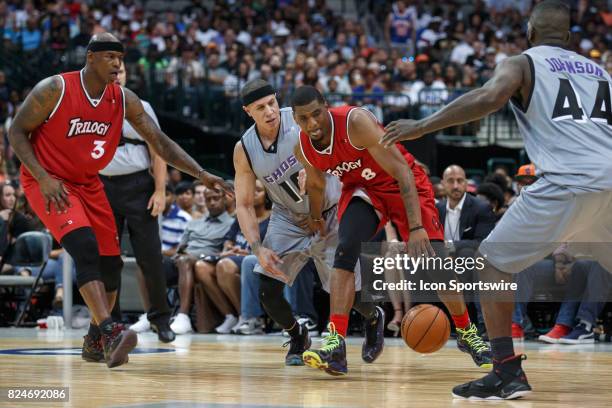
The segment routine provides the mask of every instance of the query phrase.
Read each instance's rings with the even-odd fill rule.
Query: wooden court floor
[[[420,355],[410,350],[398,339],[387,339],[385,351],[375,364],[364,364],[360,358],[361,338],[349,338],[349,376],[336,378],[306,367],[284,367],[286,349],[280,348],[285,339],[279,336],[240,336],[186,335],[169,345],[158,343],[154,334],[139,335],[138,353],[131,355],[129,364],[110,370],[104,364],[86,363],[79,358],[82,331],[59,332],[31,329],[0,329],[0,387],[69,387],[70,402],[57,403],[47,402],[19,403],[1,400],[0,407],[166,407],[170,408],[203,407],[468,407],[612,407],[612,345],[608,343],[582,346],[541,345],[536,343],[517,343],[518,349],[526,352],[529,358],[524,364],[529,380],[535,391],[526,399],[509,402],[476,402],[453,400],[450,391],[454,385],[481,376],[483,371],[474,367],[469,357],[458,351],[452,339],[440,352],[429,355]]]

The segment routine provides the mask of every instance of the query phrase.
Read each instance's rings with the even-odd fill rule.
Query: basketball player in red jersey
[[[330,334],[321,350],[307,350],[303,356],[305,363],[333,375],[345,374],[347,370],[344,339],[347,330],[348,316],[355,293],[353,273],[359,255],[361,242],[368,242],[386,222],[390,221],[396,226],[403,241],[407,241],[409,256],[435,255],[430,240],[435,242],[436,251],[442,256],[444,234],[434,202],[433,189],[424,171],[401,145],[387,150],[377,142],[385,132],[372,114],[361,108],[346,106],[329,109],[322,95],[313,87],[305,86],[297,89],[291,101],[296,123],[301,127],[300,142],[296,147],[295,155],[304,165],[307,175],[307,187],[311,208],[311,229],[324,232],[320,204],[325,185],[324,173],[330,173],[340,178],[343,187],[338,210],[339,224],[339,241],[334,262],[334,272],[331,279],[331,299]],[[490,348],[479,336],[475,325],[470,322],[462,293],[439,290],[438,294],[449,310],[457,328],[457,343],[460,350],[469,353],[478,366],[491,368]]]
[[[102,33],[93,37],[88,46],[86,66],[80,71],[64,73],[47,78],[38,83],[24,101],[9,131],[9,141],[22,163],[21,179],[25,194],[32,208],[55,237],[74,259],[77,273],[77,285],[94,319],[84,343],[82,357],[88,361],[105,361],[109,368],[128,362],[128,354],[137,344],[137,334],[112,321],[110,314],[115,301],[122,264],[114,218],[98,174],[111,160],[119,142],[124,118],[128,120],[137,131],[166,162],[195,177],[211,188],[226,188],[223,180],[206,172],[186,153],[165,135],[145,112],[139,98],[132,91],[115,84],[123,57],[123,46],[112,34]]]

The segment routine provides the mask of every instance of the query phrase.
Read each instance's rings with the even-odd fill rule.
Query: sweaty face
[[[121,67],[123,60],[123,53],[115,51],[101,51],[97,52],[88,52],[88,61],[91,67],[95,70],[99,77],[105,79],[108,83],[112,83],[118,80]]]
[[[280,124],[280,109],[275,95],[269,95],[253,102],[244,108],[248,115],[253,118],[259,130],[268,130],[273,129]]]
[[[218,216],[225,211],[225,204],[224,195],[219,191],[211,189],[206,189],[205,194],[205,198],[206,206],[208,210],[210,215],[214,217]]]
[[[294,109],[294,118],[296,122],[300,127],[310,138],[314,142],[323,142],[328,137],[330,137],[331,124],[328,109],[326,105],[316,100],[315,100],[308,104],[301,106],[296,106]]]

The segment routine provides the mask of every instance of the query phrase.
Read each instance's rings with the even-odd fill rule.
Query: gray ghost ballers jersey
[[[250,165],[257,178],[263,183],[273,204],[273,212],[279,212],[293,220],[301,219],[309,213],[309,206],[308,197],[300,195],[300,191],[298,183],[298,173],[303,167],[294,156],[293,150],[299,139],[299,127],[294,121],[291,108],[281,108],[280,112],[281,120],[279,133],[276,142],[267,149],[263,147],[254,125],[246,131],[242,137],[241,141]],[[340,193],[340,185],[334,178],[328,177],[324,208],[327,209],[337,203]]]
[[[536,46],[524,52],[530,60],[534,85],[525,111],[516,100],[511,105],[517,119],[520,131],[525,141],[525,149],[540,175],[553,184],[564,186],[576,192],[591,191],[612,190],[612,125],[611,82],[610,75],[595,63],[573,52],[554,46]]]

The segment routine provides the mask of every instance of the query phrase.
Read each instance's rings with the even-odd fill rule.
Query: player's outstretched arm
[[[380,141],[386,148],[399,141],[416,139],[424,135],[449,127],[477,120],[500,109],[509,101],[511,97],[519,93],[524,94],[529,87],[527,83],[531,81],[529,70],[529,63],[526,56],[520,55],[505,59],[498,65],[492,78],[480,88],[471,91],[463,95],[429,117],[419,120],[404,119],[392,122],[385,127],[385,134]]]
[[[282,263],[281,258],[272,250],[263,246],[261,240],[254,204],[256,177],[250,166],[242,143],[239,142],[235,145],[233,157],[235,172],[236,212],[242,233],[249,243],[254,254],[258,257],[258,261],[262,268],[282,281],[286,281],[286,276],[277,266]]]
[[[309,227],[313,232],[318,231],[323,237],[326,233],[325,228],[325,222],[322,215],[323,209],[326,184],[325,174],[319,170],[311,166],[302,153],[299,140],[294,149],[294,154],[297,159],[303,166],[306,173],[306,192],[309,198],[310,214]]]
[[[361,108],[351,114],[348,129],[349,136],[353,145],[360,148],[366,148],[379,165],[390,175],[397,180],[409,223],[410,233],[409,252],[411,256],[419,256],[423,254],[429,254],[433,256],[434,252],[429,242],[428,236],[422,225],[419,197],[413,173],[405,158],[395,146],[386,149],[378,143],[384,132],[371,114]]]
[[[201,166],[176,143],[167,136],[156,124],[150,116],[146,113],[140,100],[131,90],[124,88],[126,108],[125,117],[131,123],[134,128],[159,156],[172,166],[200,180],[205,185],[210,188],[216,188],[232,193],[233,189],[221,178],[203,170]]]
[[[36,158],[29,136],[32,132],[46,121],[57,104],[62,92],[62,81],[59,76],[53,76],[45,79],[38,83],[28,95],[15,116],[8,133],[8,140],[21,162],[38,182],[42,193],[46,200],[47,214],[51,209],[51,203],[55,204],[57,212],[63,212],[69,204],[66,191],[62,182],[51,177]]]
[[[238,142],[234,147],[233,158],[235,173],[235,177],[234,182],[236,198],[236,212],[240,227],[243,234],[251,247],[255,251],[261,245],[259,228],[254,205],[254,201],[256,178],[248,162],[242,143]]]

